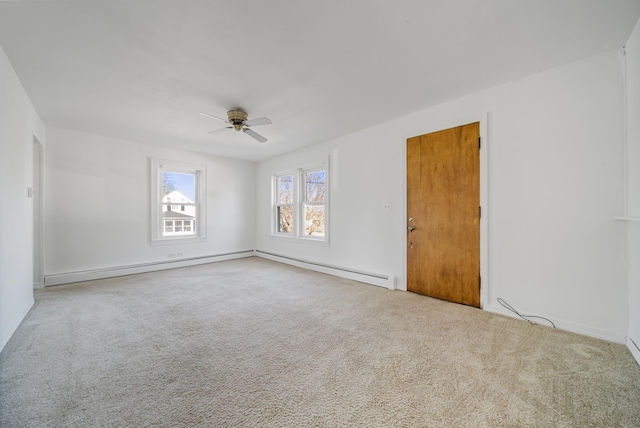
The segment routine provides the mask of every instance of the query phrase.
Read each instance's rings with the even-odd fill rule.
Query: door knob
[[[409,226],[407,227],[409,228],[407,228],[409,232],[411,232],[415,230],[416,228],[415,226],[411,225]]]

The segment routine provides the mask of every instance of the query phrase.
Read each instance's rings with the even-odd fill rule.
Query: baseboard
[[[51,286],[92,280],[136,274],[203,264],[255,256],[254,250],[243,251],[189,258],[179,259],[168,261],[114,267],[49,275],[45,275],[44,283],[46,287]]]
[[[340,277],[357,281],[390,289],[395,289],[395,278],[392,276],[374,273],[363,272],[343,267],[333,266],[315,262],[293,258],[287,256],[279,255],[259,250],[256,250],[255,255],[267,259],[318,272]]]
[[[580,334],[591,337],[625,345],[626,339],[626,335],[622,333],[618,333],[614,331],[606,330],[556,319],[545,316],[553,322],[558,329]],[[486,311],[508,316],[514,318],[521,319],[520,317],[509,310],[497,304],[490,304],[483,307]],[[549,324],[543,320],[533,320],[541,325],[545,325],[549,326]]]
[[[28,313],[33,306],[35,302],[32,297],[18,312],[14,318],[6,328],[2,332],[0,336],[0,351],[1,353],[8,342]]]
[[[629,337],[627,337],[627,346],[633,356],[638,364],[640,365],[640,349],[635,341]]]

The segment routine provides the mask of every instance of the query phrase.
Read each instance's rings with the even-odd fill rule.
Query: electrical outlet
[[[385,203],[383,207],[383,210],[387,211],[391,211],[392,209],[392,204],[390,203]]]

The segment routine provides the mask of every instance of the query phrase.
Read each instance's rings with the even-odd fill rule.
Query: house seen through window
[[[206,241],[206,222],[207,218],[206,203],[206,185],[207,175],[206,166],[163,159],[151,158],[150,162],[151,184],[151,245],[187,242],[201,242]]]
[[[195,231],[197,212],[195,200],[196,184],[196,178],[195,174],[163,171],[162,176],[162,219],[163,223],[162,236],[170,236],[193,235]]]

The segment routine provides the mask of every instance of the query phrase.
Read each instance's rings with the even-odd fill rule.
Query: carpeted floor
[[[624,346],[577,335],[409,293],[385,289],[299,269],[258,258],[252,258],[37,290],[35,306],[0,356],[0,427],[172,426],[307,427],[371,426],[376,427],[466,426],[581,427],[640,426],[640,368]]]

